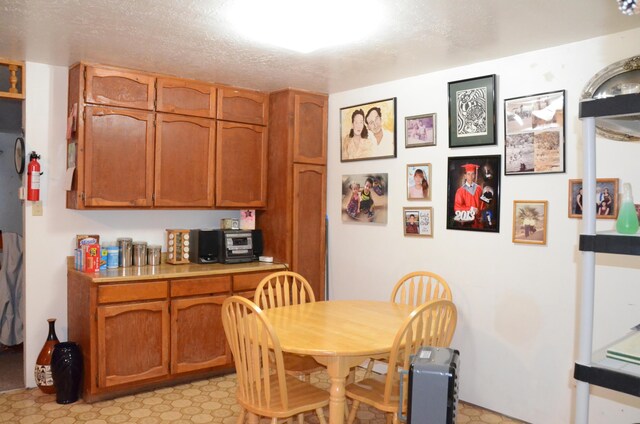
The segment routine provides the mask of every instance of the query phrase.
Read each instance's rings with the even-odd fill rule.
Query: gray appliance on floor
[[[458,393],[459,351],[447,348],[427,347],[421,347],[411,363],[409,374],[409,381],[407,413],[407,422],[411,424],[455,424],[458,400]]]

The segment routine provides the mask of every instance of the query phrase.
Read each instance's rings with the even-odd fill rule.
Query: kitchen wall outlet
[[[42,202],[40,201],[34,201],[32,205],[32,216],[41,216],[43,215],[43,211]]]
[[[26,196],[25,195],[25,190],[24,186],[20,186],[18,192],[18,198],[21,200],[25,200]]]

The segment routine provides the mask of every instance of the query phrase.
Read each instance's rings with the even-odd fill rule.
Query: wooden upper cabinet
[[[102,67],[86,66],[85,71],[85,102],[94,104],[123,107],[147,110],[153,110],[155,98],[155,77],[147,74],[115,69],[107,67]]]
[[[154,112],[87,106],[85,110],[84,171],[84,207],[147,207],[152,205],[153,183],[154,137]]]
[[[294,122],[293,161],[299,163],[322,164],[326,164],[327,150],[327,96],[308,94],[300,94],[296,93],[294,96]]]
[[[266,126],[268,122],[268,94],[255,91],[238,89],[230,87],[223,87],[218,89],[217,99],[218,103],[217,112],[217,119],[220,120]]]
[[[169,78],[158,78],[156,91],[157,95],[157,103],[156,110],[160,112],[164,112],[209,118],[216,118],[216,87],[212,85],[188,80]]]
[[[215,120],[160,113],[158,112],[156,126],[155,167],[155,196],[154,205],[162,207],[213,207],[214,200],[215,138]]]
[[[265,128],[260,126],[223,122],[218,122],[217,129],[216,152],[216,206],[223,207],[239,207],[260,208],[266,206],[267,163],[267,132]]]

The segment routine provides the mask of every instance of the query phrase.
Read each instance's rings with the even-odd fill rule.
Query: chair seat
[[[326,369],[316,361],[312,356],[295,354],[286,352],[283,352],[284,366],[286,372],[291,375],[302,375]]]
[[[329,404],[329,393],[289,375],[286,375],[286,380],[288,395],[289,408],[285,410],[281,407],[280,392],[277,380],[270,378],[271,402],[267,404],[264,394],[260,401],[253,399],[243,399],[240,391],[237,392],[237,397],[240,404],[249,411],[257,415],[283,418],[290,417],[311,410],[321,408]]]
[[[396,412],[398,408],[399,392],[397,383],[392,390],[389,403],[384,403],[384,394],[386,379],[386,375],[373,375],[360,381],[347,385],[345,389],[347,397],[371,405],[380,410],[386,412]]]

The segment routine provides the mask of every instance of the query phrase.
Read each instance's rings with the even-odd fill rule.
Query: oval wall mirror
[[[634,56],[611,64],[594,75],[586,85],[581,96],[581,100],[595,99],[619,95],[640,93],[640,56]],[[596,130],[598,135],[614,140],[625,141],[640,141],[640,120],[632,117],[621,117],[596,120]]]

